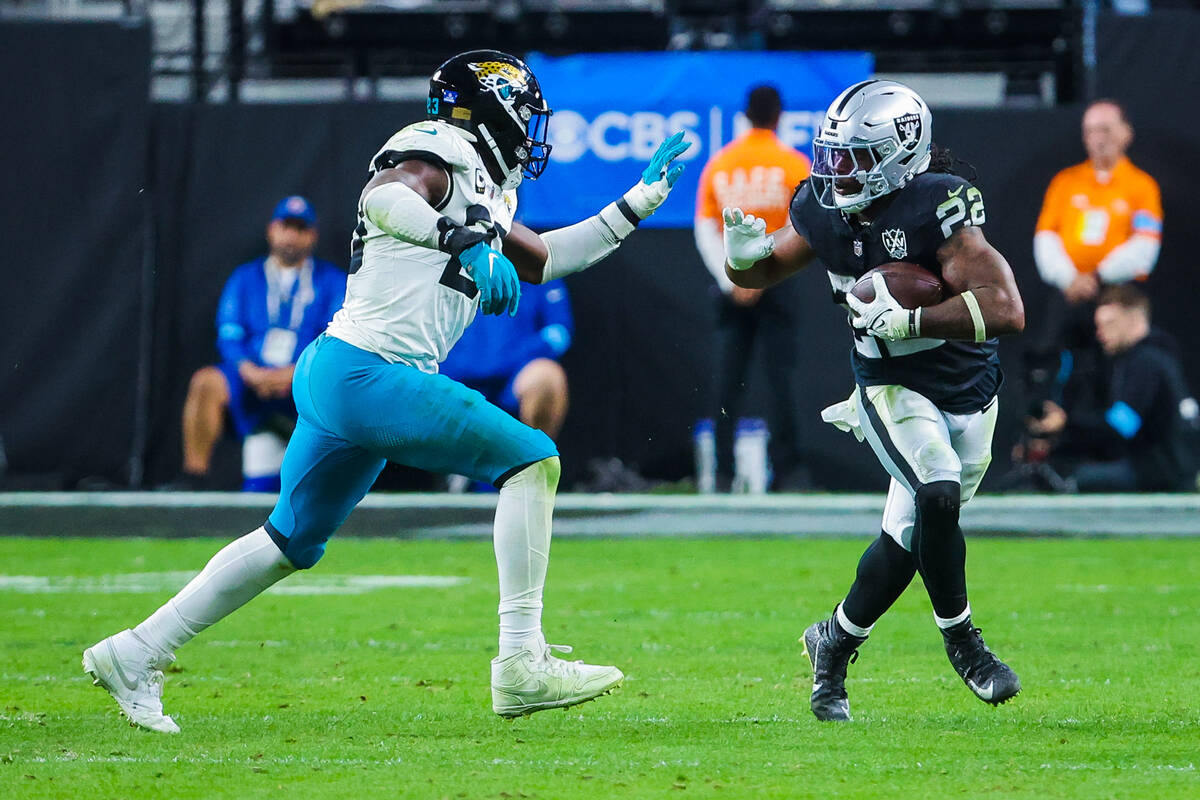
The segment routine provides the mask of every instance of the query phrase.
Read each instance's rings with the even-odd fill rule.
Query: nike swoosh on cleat
[[[131,682],[121,666],[119,659],[114,657],[112,661],[113,666],[118,676],[127,689],[134,692],[138,687],[137,681],[133,681]]]
[[[499,687],[504,693],[525,698],[535,698],[545,696],[549,691],[549,685],[544,681],[538,680],[536,686],[532,688],[511,688]]]
[[[981,687],[972,680],[968,680],[967,682],[972,689],[981,699],[990,700],[993,698],[994,690],[994,681],[989,681],[986,687]]]
[[[814,682],[812,689],[813,693],[820,691],[823,687],[823,683]]]

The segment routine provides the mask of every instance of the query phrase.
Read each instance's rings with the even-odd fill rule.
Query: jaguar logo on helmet
[[[527,86],[527,80],[522,70],[513,64],[497,61],[486,61],[482,62],[472,62],[467,65],[474,73],[481,86],[486,89],[493,91],[501,91],[505,86],[518,90],[524,90]]]
[[[909,113],[894,119],[894,124],[903,149],[912,150],[916,148],[921,138],[922,132],[922,124],[920,115],[916,113]]]

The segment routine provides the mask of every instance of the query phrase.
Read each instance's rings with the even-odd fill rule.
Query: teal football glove
[[[461,263],[473,280],[480,293],[480,309],[485,314],[500,315],[506,311],[511,316],[515,315],[520,297],[520,284],[515,267],[504,255],[483,242],[479,242],[463,251],[459,257]]]
[[[684,169],[684,164],[673,162],[690,147],[691,143],[684,141],[684,132],[677,132],[660,145],[642,174],[641,180],[622,197],[633,212],[641,219],[647,218],[663,204]]]

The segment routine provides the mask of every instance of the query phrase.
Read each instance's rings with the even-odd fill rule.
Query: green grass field
[[[489,712],[488,661],[494,651],[496,588],[490,542],[340,540],[316,569],[287,582],[337,589],[337,576],[407,574],[466,578],[460,586],[263,596],[184,648],[168,679],[164,700],[184,731],[174,738],[130,729],[108,696],[80,672],[80,651],[96,639],[139,621],[171,594],[172,572],[199,569],[220,541],[0,539],[3,573],[35,577],[0,581],[0,791],[5,798],[197,798],[258,796],[465,798],[776,797],[1200,798],[1200,542],[1185,540],[973,540],[968,554],[973,606],[990,645],[1018,671],[1026,689],[998,710],[976,701],[949,668],[922,589],[915,584],[879,626],[850,671],[851,725],[820,724],[807,709],[810,674],[796,637],[841,598],[865,540],[564,540],[555,542],[547,593],[546,630],[550,641],[573,644],[576,658],[620,665],[629,676],[621,692],[569,711],[548,711],[509,723]]]

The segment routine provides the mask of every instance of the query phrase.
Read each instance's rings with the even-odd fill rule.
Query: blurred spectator
[[[1082,132],[1088,160],[1059,172],[1049,185],[1036,228],[1033,251],[1039,274],[1050,287],[1042,316],[1043,325],[1031,353],[1032,371],[1049,380],[1060,372],[1060,352],[1070,352],[1069,369],[1061,375],[1087,392],[1097,379],[1100,356],[1095,340],[1092,320],[1097,295],[1103,286],[1144,279],[1153,269],[1159,253],[1162,222],[1162,208],[1159,187],[1151,176],[1134,166],[1125,155],[1134,133],[1120,105],[1110,99],[1092,102],[1083,115]],[[1054,393],[1045,387],[1041,387],[1040,398]]]
[[[307,200],[294,195],[278,202],[266,230],[269,254],[236,267],[226,284],[217,309],[217,342],[222,361],[219,365],[200,368],[192,377],[183,411],[183,474],[166,489],[208,489],[212,452],[224,429],[226,412],[243,444],[243,491],[278,491],[281,455],[297,418],[290,387],[295,363],[303,349],[323,331],[344,300],[347,273],[333,264],[312,257],[318,236],[316,214]]]
[[[1174,339],[1150,326],[1150,301],[1133,284],[1104,288],[1095,311],[1096,336],[1105,354],[1103,410],[1096,413],[1067,412],[1051,401],[1045,401],[1041,417],[1026,419],[1027,430],[1034,436],[1053,441],[1049,448],[1058,457],[1076,460],[1065,488],[1082,492],[1153,491],[1195,490],[1195,464],[1189,447],[1190,433],[1196,426],[1198,406],[1187,390]]]
[[[560,279],[541,285],[523,284],[516,316],[477,316],[440,366],[441,373],[479,391],[492,403],[507,411],[525,424],[543,431],[556,440],[568,410],[568,386],[566,374],[558,361],[570,346],[574,330],[574,323],[566,287]]]
[[[1083,139],[1089,160],[1063,170],[1050,183],[1037,224],[1034,245],[1035,261],[1043,279],[1061,292],[1067,304],[1078,305],[1095,300],[1101,285],[1117,284],[1146,277],[1153,269],[1159,253],[1162,218],[1160,191],[1154,179],[1133,165],[1125,155],[1134,135],[1121,107],[1110,99],[1092,102],[1083,116]]]
[[[716,285],[718,323],[713,416],[715,420],[717,485],[725,489],[732,481],[734,412],[739,411],[756,339],[763,348],[774,412],[770,418],[771,456],[777,477],[776,489],[805,489],[810,484],[801,460],[796,419],[798,383],[798,308],[792,283],[764,290],[735,287],[725,274],[721,221],[724,207],[737,207],[764,220],[770,232],[787,226],[789,203],[797,185],[808,177],[811,162],[803,155],[784,145],[775,134],[783,104],[776,88],[763,85],[750,91],[745,114],[752,127],[747,133],[719,150],[705,166],[699,181],[694,230],[697,248]]]

